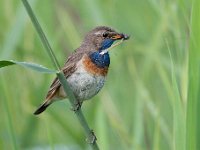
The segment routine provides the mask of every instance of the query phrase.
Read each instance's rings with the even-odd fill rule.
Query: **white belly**
[[[88,74],[82,65],[80,65],[77,69],[71,76],[67,78],[67,80],[71,88],[74,93],[76,98],[81,101],[89,99],[96,95],[101,89],[103,86],[105,81],[105,77],[103,76],[99,76],[93,75],[89,73]],[[62,87],[61,86],[59,93],[65,97],[66,97],[64,91]]]

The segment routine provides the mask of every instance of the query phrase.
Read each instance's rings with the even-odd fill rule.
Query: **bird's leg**
[[[96,143],[95,142],[97,139],[95,135],[93,130],[91,130],[90,133],[89,137],[85,140],[90,144]]]
[[[79,100],[77,100],[77,102],[73,105],[74,106],[70,109],[75,112],[79,110],[81,108],[82,104],[83,103]]]

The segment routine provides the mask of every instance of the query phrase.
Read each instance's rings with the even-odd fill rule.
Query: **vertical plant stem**
[[[55,69],[60,70],[60,67],[54,53],[39,23],[30,6],[27,0],[22,0],[23,3],[28,13],[30,18],[38,33],[45,48],[48,53],[51,60],[54,65]],[[79,109],[75,111],[76,116],[78,119],[85,132],[87,139],[88,142],[93,150],[97,150],[99,149],[97,144],[96,141],[96,137],[91,129],[90,129],[82,112],[81,109]],[[66,94],[67,95],[68,95],[69,100],[74,110],[76,109],[76,105],[78,102],[69,86],[63,73],[63,72],[59,71],[61,72],[57,73],[57,76],[63,87]]]
[[[96,142],[96,138],[93,132],[89,127],[83,114],[81,110],[82,109],[78,109],[75,113],[80,123],[84,130],[87,137],[87,141],[91,146],[93,150],[97,150],[99,149],[97,144]],[[74,107],[76,110],[76,105],[78,102],[70,88],[66,81],[66,79],[63,73],[64,72],[60,72],[56,74],[58,75],[57,76],[61,83],[64,89],[64,91],[69,95],[67,96],[71,98],[69,99],[71,104],[74,110]]]
[[[187,109],[187,113],[186,140],[187,150],[199,150],[200,148],[199,137],[200,139],[200,116],[199,118],[200,110],[200,60],[200,21],[199,17],[200,11],[200,1],[198,0],[193,0],[192,3],[191,25],[190,38],[189,60],[189,77],[188,82],[189,80],[188,94]]]
[[[55,68],[55,69],[60,70],[60,67],[58,62],[48,41],[38,21],[32,10],[32,9],[27,0],[22,0],[23,3],[33,24],[40,37],[41,40],[49,56],[50,57],[53,64]]]

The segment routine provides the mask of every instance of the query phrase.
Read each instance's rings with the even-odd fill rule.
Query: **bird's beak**
[[[111,37],[111,39],[116,40],[121,40],[119,39],[128,40],[129,38],[129,36],[125,34],[121,33],[120,34],[116,34]]]

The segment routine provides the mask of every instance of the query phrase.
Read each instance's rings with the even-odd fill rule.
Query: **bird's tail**
[[[48,100],[46,100],[34,113],[34,115],[38,115],[44,111],[46,110],[46,108],[52,103]]]

